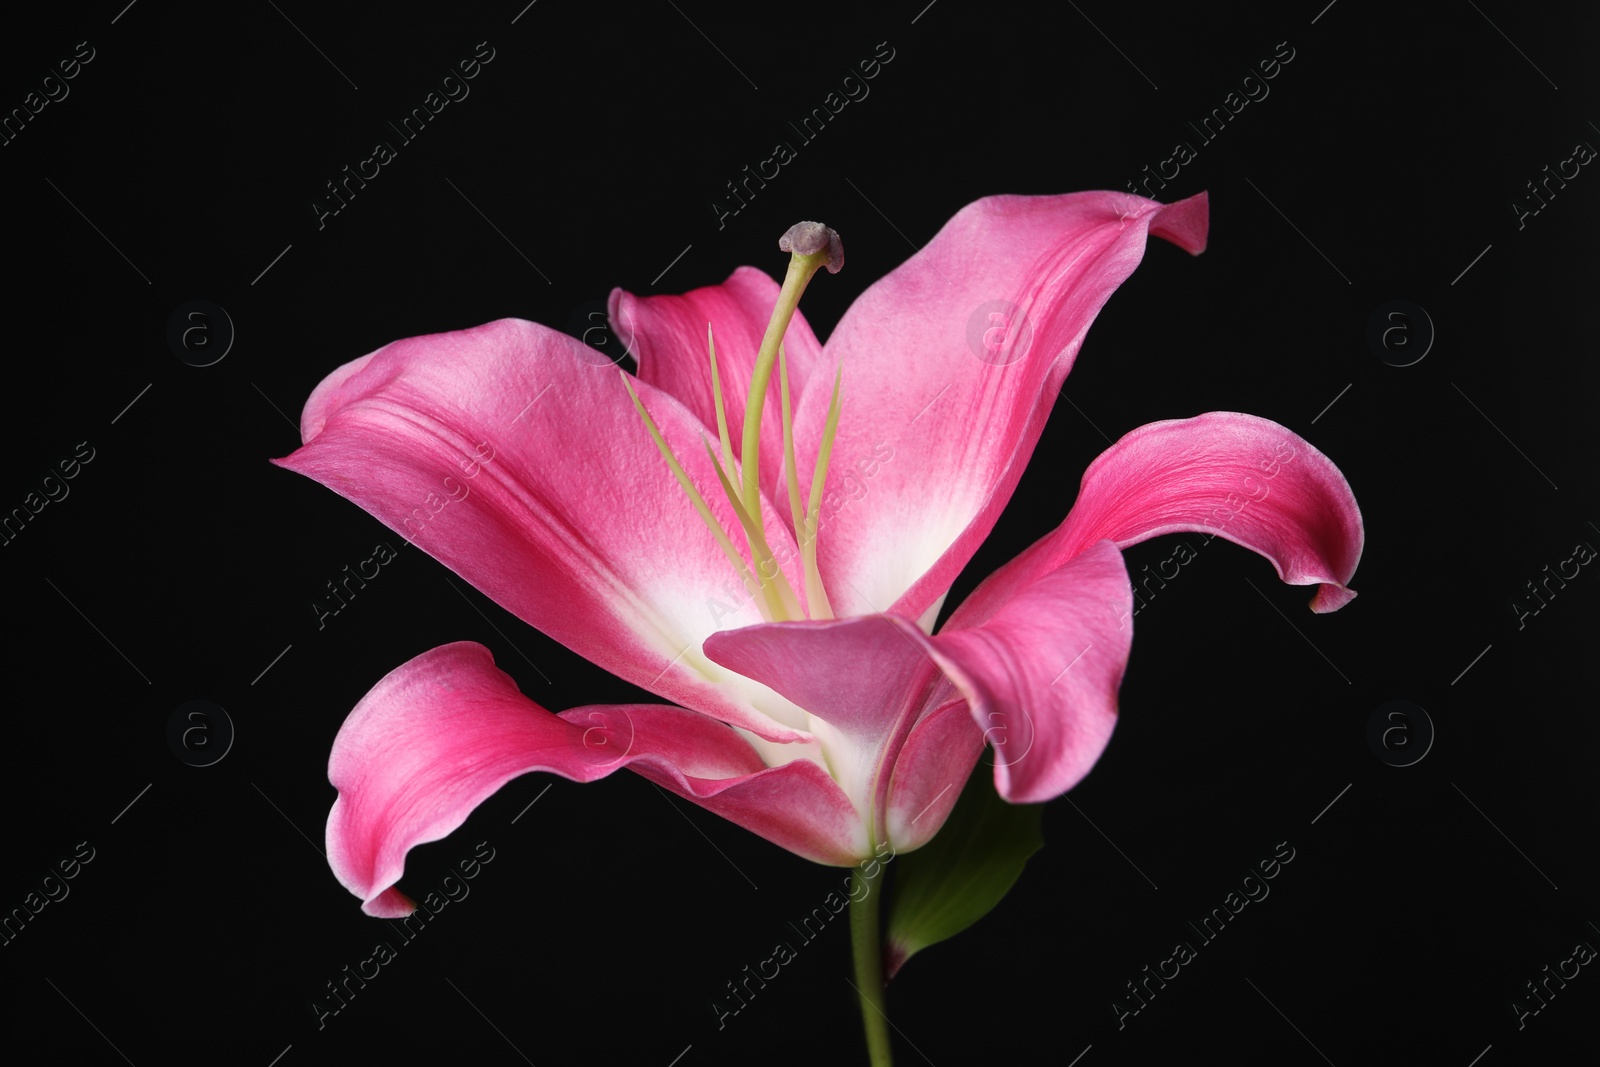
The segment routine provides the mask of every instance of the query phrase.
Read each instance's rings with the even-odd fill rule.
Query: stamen
[[[739,575],[742,583],[749,589],[758,588],[743,559],[732,544],[725,531],[711,513],[703,498],[680,465],[635,391],[626,372],[618,370],[623,383],[655,444],[682,488]],[[759,603],[766,621],[777,621],[784,616],[775,617],[768,613],[766,602]]]
[[[798,539],[802,526],[802,511],[799,493],[792,427],[792,411],[784,348],[780,342],[779,351],[780,389],[783,436],[784,461],[791,512],[792,526]]]
[[[839,418],[842,366],[838,368],[806,515],[802,516],[794,448],[792,409],[783,339],[809,279],[823,266],[835,274],[843,265],[843,249],[838,233],[819,223],[805,222],[790,228],[779,240],[779,249],[792,253],[785,278],[754,363],[742,431],[741,452],[736,468],[711,323],[707,329],[708,355],[721,456],[703,436],[702,442],[723,490],[746,535],[747,546],[758,572],[755,576],[676,459],[624,373],[623,383],[661,454],[746,587],[756,596],[764,618],[770,622],[809,617],[820,619],[833,618],[817,565],[815,539],[818,525],[821,494]],[[807,604],[804,610],[764,536],[759,461],[760,425],[775,360],[779,365],[784,467],[792,521],[801,548]]]
[[[702,440],[725,493],[743,528],[762,583],[762,593],[777,616],[773,621],[804,617],[795,594],[778,564],[765,538],[762,524],[745,511],[729,478],[708,441]],[[766,577],[769,567],[772,574],[770,579]]]
[[[734,462],[723,397],[720,384],[711,325],[708,321],[708,344],[714,400],[719,436],[725,466],[731,474],[734,470]]]
[[[779,354],[780,387],[784,445],[784,462],[793,528],[797,542],[802,547],[802,563],[809,618],[828,618],[832,616],[815,561],[814,531],[808,530],[804,524],[793,438],[792,411],[784,348],[780,343]]]
[[[840,413],[840,390],[842,378],[842,362],[837,368],[834,386],[812,482],[802,546],[810,617],[814,619],[826,619],[834,617],[822,583],[816,560],[816,539],[822,491],[824,485]]]

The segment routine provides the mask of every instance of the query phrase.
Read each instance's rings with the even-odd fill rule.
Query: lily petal
[[[946,819],[985,740],[994,750],[996,789],[1011,802],[1040,802],[1062,794],[1087,774],[1104,749],[1116,721],[1116,697],[1131,648],[1131,589],[1119,549],[1104,540],[1036,580],[998,609],[981,627],[927,636],[911,621],[890,615],[863,616],[832,622],[766,624],[715,635],[705,643],[708,657],[762,682],[811,713],[832,773],[850,796],[871,798],[875,834],[903,852],[927,842]]]
[[[880,840],[893,759],[942,677],[917,628],[906,620],[875,614],[828,622],[771,623],[715,634],[705,642],[706,655],[723,666],[762,683],[809,712],[829,770],[848,796],[860,798],[876,810],[859,812],[863,825],[875,817]]]
[[[1087,774],[1105,748],[1116,721],[1117,695],[1132,644],[1131,589],[1120,551],[1110,541],[1101,541],[1041,577],[1001,606],[982,626],[941,633],[925,640],[943,670],[965,697],[971,714],[994,753],[996,787],[1001,796],[1015,803],[1039,803],[1066,792]],[[904,756],[896,775],[918,773]]]
[[[594,367],[578,340],[522,320],[506,319],[469,330],[400,340],[334,371],[312,394],[302,418],[303,447],[277,464],[321,481],[421,547],[517,616],[603,668],[677,703],[711,714],[775,741],[806,740],[804,713],[705,659],[700,642],[719,627],[758,623],[761,614],[651,441],[615,369]],[[703,425],[674,398],[640,381],[638,395],[753,573],[750,558],[702,443]],[[804,586],[792,540],[786,549],[773,543],[794,589]],[[767,530],[775,543],[782,529],[769,502],[762,501]]]
[[[944,593],[990,530],[1015,489],[1085,334],[1100,308],[1140,262],[1150,233],[1197,254],[1204,247],[1208,216],[1205,193],[1169,206],[1128,194],[1088,192],[1057,196],[997,196],[966,206],[919,252],[864,293],[846,313],[823,350],[828,362],[843,361],[843,414],[833,448],[818,553],[825,584],[838,615],[884,611],[916,619]],[[802,399],[795,416],[797,456],[816,456],[829,398],[815,388]]]
[[[707,324],[712,325],[727,422],[736,454],[742,438],[746,398],[760,344],[781,289],[765,272],[747,266],[738,268],[724,283],[676,295],[638,297],[619,288],[612,291],[608,304],[611,323],[638,362],[638,378],[677,398],[707,426],[714,441],[717,424],[707,348]],[[783,339],[793,402],[796,406],[821,365],[822,348],[801,313],[796,311]],[[786,499],[777,486],[782,467],[782,410],[776,383],[769,391],[763,414],[759,455],[761,488],[773,501]],[[793,528],[786,508],[777,509],[786,528]]]
[[[781,768],[766,768],[755,750],[734,730],[699,713],[663,705],[589,706],[553,715],[523,695],[481,644],[458,642],[428,651],[390,672],[358,703],[338,733],[330,758],[329,779],[339,791],[327,823],[327,853],[334,875],[361,900],[368,915],[391,918],[409,914],[416,906],[394,886],[403,872],[405,855],[415,845],[443,838],[462,824],[473,809],[510,779],[532,771],[548,771],[581,783],[597,780],[624,766],[810,860],[847,866],[868,853],[862,828],[848,799],[817,765],[803,759]]]
[[[898,852],[910,851],[927,843],[946,822],[985,745],[986,731],[978,726],[964,697],[943,703],[923,715],[915,725],[897,755],[888,791],[885,826],[888,838]],[[992,734],[995,740],[1002,740],[1002,734]]]
[[[985,580],[948,620],[945,632],[979,625],[1031,583],[1103,538],[1123,548],[1164,533],[1210,532],[1268,558],[1285,584],[1319,585],[1310,607],[1320,613],[1338,609],[1357,595],[1347,587],[1361,556],[1364,534],[1360,512],[1348,482],[1332,461],[1300,436],[1270,420],[1242,413],[1212,412],[1189,419],[1152,423],[1131,431],[1098,457],[1084,474],[1078,498],[1062,525]]]

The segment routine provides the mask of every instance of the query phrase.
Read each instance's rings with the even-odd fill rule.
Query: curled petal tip
[[[1331,612],[1343,607],[1357,596],[1357,592],[1341,584],[1323,583],[1310,603],[1311,610],[1319,614]]]
[[[844,256],[841,238],[836,231],[818,222],[802,222],[794,225],[779,239],[779,249],[797,255],[812,256],[827,250],[826,268],[831,273],[838,273],[843,266]]]
[[[417,904],[398,889],[391,886],[361,906],[364,913],[373,917],[387,919],[401,919],[410,915],[417,910]]]

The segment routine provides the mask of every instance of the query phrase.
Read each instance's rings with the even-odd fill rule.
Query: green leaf
[[[990,774],[980,766],[968,781],[943,829],[924,847],[899,858],[887,942],[886,974],[891,978],[914,953],[949,938],[973,925],[999,903],[1017,880],[1028,858],[1044,845],[1040,829],[1043,805],[1013,805],[998,797]]]

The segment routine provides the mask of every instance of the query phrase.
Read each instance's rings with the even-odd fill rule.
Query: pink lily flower
[[[587,783],[625,767],[809,860],[839,866],[924,845],[943,824],[987,741],[999,794],[1016,803],[1044,802],[1069,790],[1092,768],[1111,735],[1132,635],[1132,592],[1120,549],[1166,532],[1211,532],[1266,556],[1285,583],[1318,586],[1310,607],[1323,613],[1347,604],[1364,533],[1350,486],[1330,460],[1288,429],[1251,415],[1222,412],[1140,426],[1092,463],[1062,524],[982,583],[935,634],[934,623],[951,585],[1008,503],[1095,314],[1141,259],[1150,234],[1198,255],[1209,228],[1205,194],[1169,206],[1120,193],[1088,192],[1056,196],[996,196],[968,205],[919,252],[859,296],[824,346],[796,311],[784,330],[780,387],[769,388],[757,360],[780,287],[753,267],[681,296],[611,295],[610,316],[638,359],[637,377],[622,379],[573,337],[518,319],[395,342],[337,369],[313,391],[300,421],[304,446],[279,462],[352,500],[524,620],[583,656],[670,703],[577,707],[554,714],[523,695],[481,644],[460,641],[425,652],[386,675],[353,710],[334,743],[328,776],[339,792],[326,825],[331,869],[375,917],[401,917],[415,907],[396,887],[409,848],[447,835],[508,779],[536,770]],[[755,404],[735,388],[754,379]],[[817,485],[806,508],[798,487]]]

